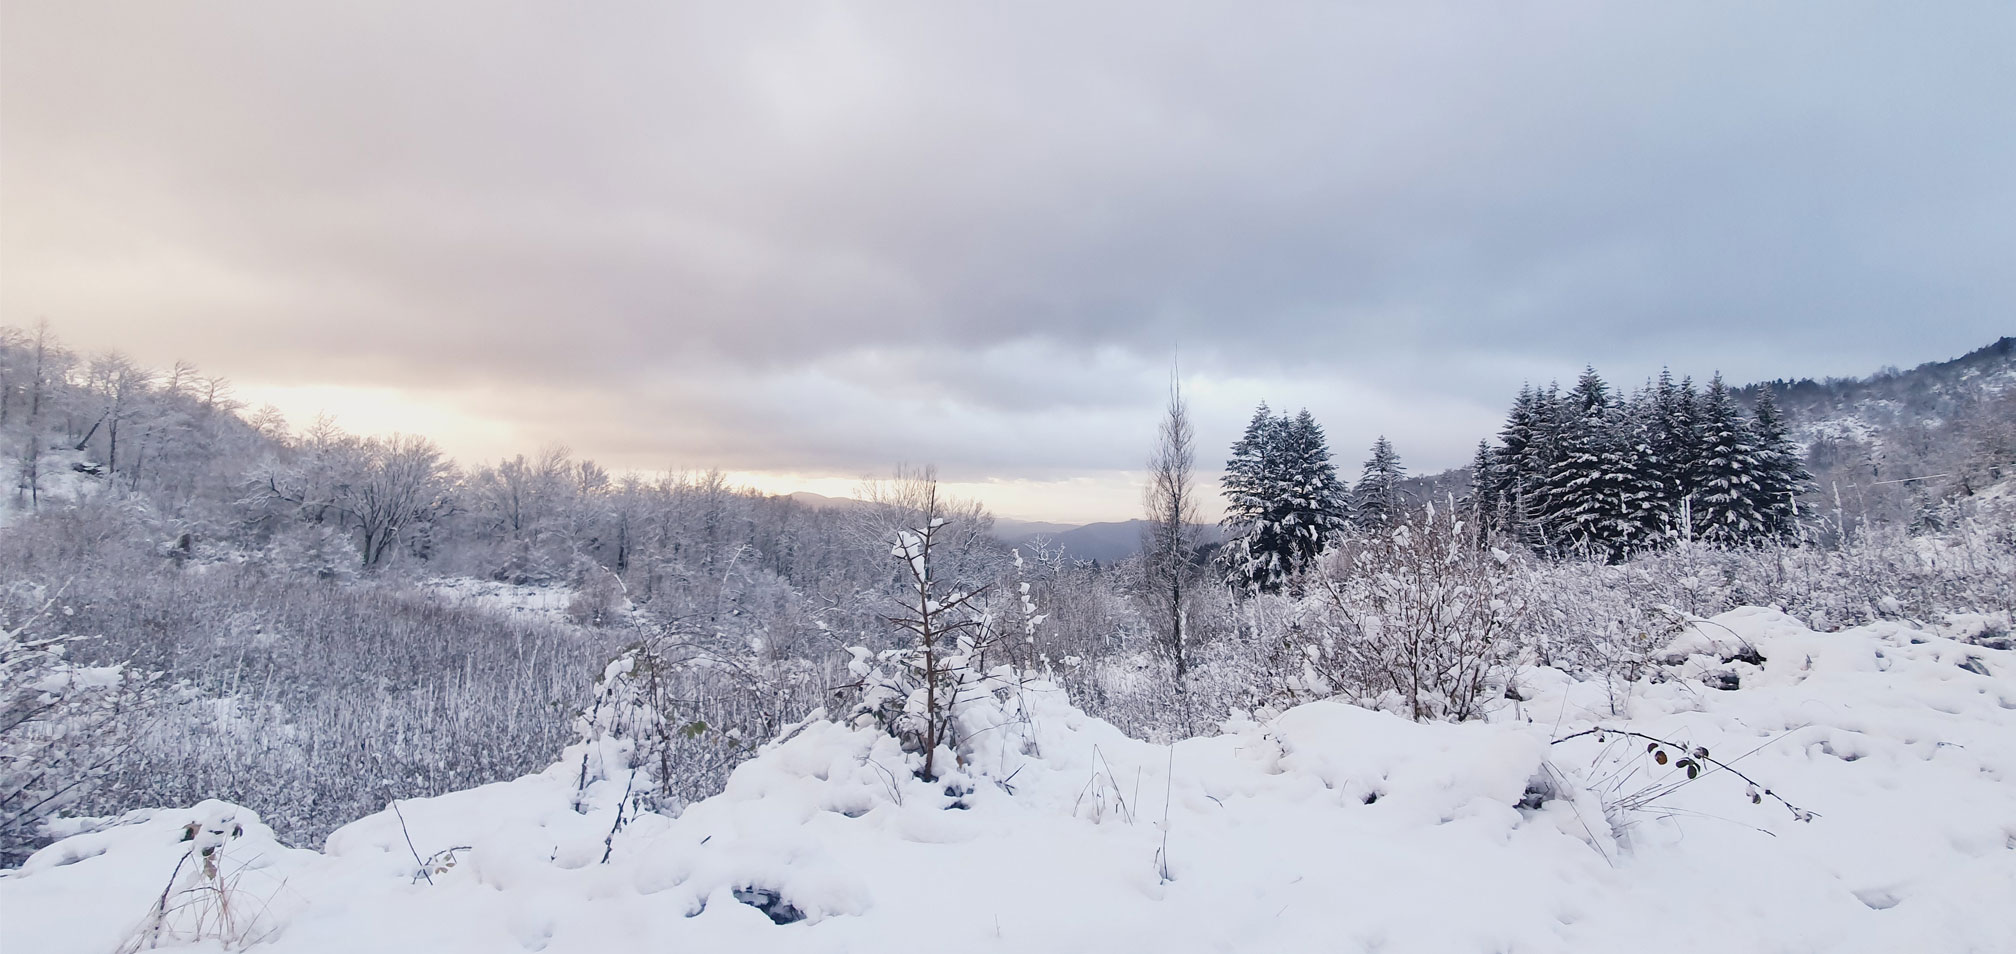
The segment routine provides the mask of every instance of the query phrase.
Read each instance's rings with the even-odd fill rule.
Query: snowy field
[[[410,802],[337,830],[321,852],[279,846],[251,811],[219,802],[139,813],[48,846],[0,884],[0,947],[10,952],[99,954],[149,945],[218,950],[217,931],[276,952],[729,951],[1380,951],[1384,952],[1727,951],[2014,952],[2016,941],[2016,653],[1978,639],[1981,621],[1957,616],[1935,633],[1888,622],[1820,634],[1773,610],[1743,608],[1695,625],[1673,644],[1656,676],[1628,686],[1572,681],[1552,670],[1526,670],[1521,701],[1488,723],[1422,724],[1329,701],[1228,723],[1224,734],[1162,746],[1130,739],[1041,686],[1031,687],[1030,720],[1005,726],[976,762],[938,784],[924,784],[889,736],[813,721],[738,769],[725,791],[673,819],[648,814],[612,833],[622,779],[597,782],[576,811],[581,760],[605,754],[578,746],[544,774]]]

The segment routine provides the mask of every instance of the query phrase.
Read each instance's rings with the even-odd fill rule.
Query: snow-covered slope
[[[1656,680],[1613,687],[1534,669],[1492,723],[1421,724],[1328,701],[1229,724],[1225,734],[1158,747],[1072,709],[1054,690],[1036,691],[1029,745],[995,745],[967,792],[917,780],[890,738],[817,721],[737,769],[726,791],[672,819],[648,815],[610,836],[620,791],[603,781],[576,811],[580,748],[543,774],[398,806],[338,830],[321,853],[278,846],[248,810],[216,803],[149,813],[50,845],[0,884],[0,949],[51,953],[112,951],[131,938],[172,877],[204,881],[198,847],[216,843],[238,930],[280,951],[1268,951],[2016,951],[2016,653],[1964,640],[2008,621],[1956,618],[1936,633],[1888,622],[1822,635],[1773,610],[1741,609],[1698,624],[1671,647]],[[1716,761],[1691,782],[1682,761],[1698,746]],[[1549,743],[1599,725],[1668,740],[1665,746],[1614,731]],[[179,897],[183,930],[209,894]],[[417,881],[415,860],[454,850]]]
[[[1792,427],[1794,438],[1803,448],[1826,442],[1845,442],[1881,448],[1902,432],[1927,428],[1938,429],[1973,411],[1975,403],[2009,393],[2016,385],[2016,338],[2006,337],[1955,359],[1928,363],[1906,370],[1888,369],[1859,379],[1783,380],[1750,385],[1737,391],[1744,400],[1753,404],[1762,388],[1770,387]]]

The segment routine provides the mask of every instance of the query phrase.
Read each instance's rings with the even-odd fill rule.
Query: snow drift
[[[1656,673],[1632,685],[1579,681],[1555,670],[1530,670],[1489,721],[1427,725],[1330,701],[1230,720],[1222,734],[1163,746],[1130,739],[1043,686],[1030,687],[1026,733],[935,784],[915,778],[913,761],[888,735],[816,720],[735,770],[725,790],[672,818],[648,814],[617,828],[621,777],[578,791],[580,746],[543,774],[409,802],[338,829],[320,852],[280,846],[251,810],[218,802],[87,822],[0,881],[0,946],[8,951],[95,954],[146,946],[257,944],[274,952],[727,950],[1302,951],[2013,951],[2016,943],[2016,654],[1982,635],[2007,621],[1957,617],[1928,631],[1888,622],[1821,634],[1776,611],[1744,608],[1693,625],[1663,653]],[[219,911],[206,897],[230,902],[230,931],[219,931]]]

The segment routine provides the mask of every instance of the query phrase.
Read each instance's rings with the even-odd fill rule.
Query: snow
[[[0,882],[0,949],[54,953],[114,951],[141,922],[186,851],[185,823],[242,831],[218,840],[225,877],[242,870],[237,899],[272,952],[729,950],[1220,951],[1502,952],[1507,951],[2016,951],[2016,653],[1978,641],[2007,617],[1961,615],[1929,630],[1889,621],[1823,634],[1776,610],[1747,607],[1694,624],[1664,649],[1657,677],[1628,685],[1578,680],[1551,668],[1524,671],[1520,694],[1485,722],[1420,724],[1331,701],[1232,717],[1219,735],[1162,746],[1128,738],[1041,684],[1028,688],[1032,746],[1000,745],[937,784],[914,778],[915,757],[878,732],[813,721],[736,770],[724,791],[671,818],[647,814],[612,834],[622,778],[596,782],[577,812],[578,749],[541,774],[396,806],[337,830],[319,853],[279,846],[249,810],[219,803],[133,814],[54,843]],[[1621,729],[1670,741],[1681,755],[1699,746],[1814,816],[1809,822],[1714,764],[1688,784],[1678,764],[1661,765]],[[1614,731],[1549,744],[1598,725]]]
[[[444,577],[428,581],[426,589],[453,605],[490,610],[508,615],[540,619],[547,622],[567,623],[569,607],[577,592],[567,585],[511,583],[467,577]]]
[[[51,507],[80,502],[103,486],[103,479],[91,476],[76,467],[101,467],[86,454],[60,445],[43,450],[38,467],[37,494],[42,506]],[[0,496],[0,529],[32,516],[34,509],[23,486],[26,482],[22,463],[9,454],[9,459],[0,462],[0,486],[8,490]]]

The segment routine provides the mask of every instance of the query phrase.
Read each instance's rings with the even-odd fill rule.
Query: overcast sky
[[[1172,359],[1177,353],[1211,468],[1259,400],[1316,413],[1350,475],[1383,431],[1415,472],[1461,465],[1523,381],[1573,376],[1585,363],[1632,384],[1660,368],[1739,379],[1850,374],[1950,357],[2016,330],[2016,3],[1083,3],[102,3],[3,1],[0,17],[0,323],[50,322],[76,348],[120,350],[149,365],[187,359],[304,420],[324,408],[353,430],[427,432],[465,462],[560,442],[616,468],[719,467],[771,487],[845,493],[856,477],[922,461],[1011,516],[1076,520],[1131,517]]]

